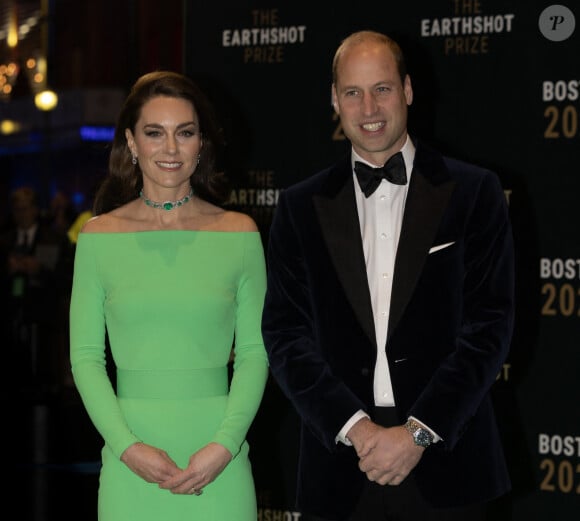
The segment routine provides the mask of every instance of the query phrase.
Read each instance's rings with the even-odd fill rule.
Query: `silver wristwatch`
[[[430,446],[434,438],[431,432],[423,427],[413,419],[408,419],[404,426],[407,431],[413,436],[414,442],[417,445],[426,448]]]

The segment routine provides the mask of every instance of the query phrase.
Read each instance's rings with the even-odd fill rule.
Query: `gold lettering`
[[[257,170],[251,170],[248,174],[250,183],[252,186],[259,187],[274,187],[273,176],[273,171],[269,170],[265,171]]]
[[[470,15],[473,14],[477,14],[481,13],[481,0],[453,0],[453,10],[455,15],[464,14]]]
[[[251,11],[251,18],[252,16],[253,25],[260,26],[275,26],[279,24],[279,18],[278,9],[256,9]]]
[[[243,57],[244,63],[283,63],[284,59],[283,48],[282,46],[268,46],[264,47],[248,47],[244,49],[244,55]]]
[[[444,38],[444,51],[446,55],[452,54],[461,55],[465,55],[469,54],[473,55],[482,54],[487,54],[489,51],[489,36],[487,35],[479,36],[481,35],[472,35],[468,36],[461,36]]]

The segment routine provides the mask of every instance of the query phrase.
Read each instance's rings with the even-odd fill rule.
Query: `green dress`
[[[260,404],[268,373],[268,365],[260,328],[265,286],[265,264],[262,244],[259,232],[218,232],[178,230],[125,233],[81,233],[77,244],[70,314],[71,365],[76,385],[89,415],[103,439],[98,505],[100,521],[179,521],[192,520],[215,521],[255,521],[257,517],[255,488],[248,453],[247,432]],[[235,457],[200,496],[174,494],[142,479],[119,460],[124,450],[138,440],[165,450],[182,469],[193,452],[212,441],[224,445]],[[108,376],[105,352],[107,333],[117,379],[112,383]],[[234,349],[233,376],[228,376],[228,367],[233,345]]]

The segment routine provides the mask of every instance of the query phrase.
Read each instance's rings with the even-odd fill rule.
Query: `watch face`
[[[415,441],[417,445],[424,447],[428,447],[431,443],[432,442],[432,438],[429,432],[423,429],[419,429],[415,432],[414,437]]]
[[[404,426],[411,434],[413,436],[414,442],[417,445],[425,448],[429,446],[433,441],[433,435],[427,430],[421,427],[418,423],[411,419],[409,419]]]

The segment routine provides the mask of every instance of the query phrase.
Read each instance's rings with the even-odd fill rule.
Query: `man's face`
[[[32,201],[22,198],[14,201],[12,205],[12,212],[14,221],[18,228],[26,229],[32,226],[37,221],[38,213],[38,208]]]
[[[404,145],[407,132],[407,111],[413,96],[410,78],[406,76],[404,84],[401,80],[393,54],[387,46],[372,42],[363,42],[346,49],[340,59],[337,69],[337,81],[332,88],[332,94],[335,111],[339,115],[344,133],[351,142],[355,151],[363,158],[376,165],[381,165]]]

